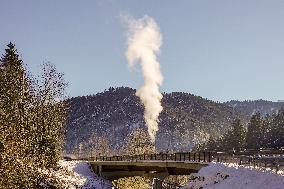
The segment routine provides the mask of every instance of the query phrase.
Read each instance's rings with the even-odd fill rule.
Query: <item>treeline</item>
[[[253,149],[258,150],[262,148],[280,149],[284,147],[284,108],[281,108],[277,114],[267,115],[264,117],[259,113],[252,115],[248,124],[247,127],[241,124],[240,120],[238,119],[235,120],[232,126],[232,129],[221,137],[217,139],[210,137],[209,142],[205,145],[205,149],[209,150],[228,151],[234,150],[235,151],[239,151],[247,149]]]
[[[54,169],[61,153],[63,130],[66,114],[63,99],[65,95],[65,91],[66,83],[63,78],[63,74],[56,71],[56,68],[50,64],[44,64],[42,67],[42,74],[37,77],[33,77],[25,67],[22,60],[20,59],[14,44],[10,43],[4,53],[0,60],[0,188],[17,188],[26,189],[41,188],[42,184],[46,182],[46,176],[44,172],[49,169]]]
[[[266,114],[271,114],[275,113],[284,106],[284,102],[275,102],[263,100],[251,100],[239,101],[234,100],[226,102],[223,104],[229,106],[238,111],[243,112],[249,115],[252,115],[258,112],[263,116],[268,115]]]

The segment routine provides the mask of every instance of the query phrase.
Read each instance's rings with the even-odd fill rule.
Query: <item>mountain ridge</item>
[[[231,107],[236,110],[247,114],[251,116],[252,115],[258,112],[263,116],[264,116],[267,114],[274,114],[278,112],[278,110],[284,107],[284,102],[276,102],[265,100],[260,99],[258,100],[247,100],[243,101],[233,100],[226,102],[224,104]]]
[[[139,99],[135,94],[136,90],[128,87],[120,87],[116,88],[110,87],[109,89],[94,95],[90,95],[81,97],[74,97],[66,100],[70,107],[66,128],[66,141],[65,149],[69,152],[75,149],[80,143],[85,142],[94,134],[108,138],[112,147],[116,149],[121,148],[130,132],[137,128],[147,129],[143,117],[144,108]],[[189,150],[208,140],[210,135],[217,137],[230,128],[231,124],[235,118],[240,118],[245,124],[249,118],[244,114],[235,110],[231,107],[188,93],[180,92],[174,92],[172,93],[163,93],[162,105],[164,109],[160,115],[159,120],[159,130],[157,133],[156,148],[160,150],[172,149],[175,150]]]

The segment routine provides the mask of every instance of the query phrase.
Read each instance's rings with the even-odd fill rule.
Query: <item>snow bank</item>
[[[206,189],[284,189],[284,177],[283,172],[279,172],[278,174],[267,169],[255,169],[248,167],[239,166],[235,164],[230,164],[212,163],[208,166],[203,168],[198,173],[190,175],[190,181],[188,185],[183,189],[197,189],[201,188]]]
[[[94,173],[92,171],[90,166],[87,162],[81,161],[66,161],[62,160],[58,162],[60,168],[56,171],[46,171],[43,173],[47,174],[50,179],[50,183],[54,184],[54,177],[56,180],[56,185],[59,185],[67,189],[109,189],[113,188],[111,182],[99,177]]]

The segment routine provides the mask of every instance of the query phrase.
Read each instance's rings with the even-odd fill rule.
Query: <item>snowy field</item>
[[[235,164],[230,164],[212,163],[208,166],[203,168],[197,173],[190,176],[191,180],[187,186],[182,189],[201,189],[199,188],[208,189],[284,189],[284,177],[283,172],[279,171],[277,174],[269,169],[263,169],[261,168],[255,169],[251,167],[247,167],[239,166]]]
[[[89,164],[83,161],[66,161],[62,160],[60,161],[59,162],[59,170],[48,173],[51,177],[55,177],[60,183],[60,185],[67,189],[111,189],[113,184],[109,181],[97,176],[95,173],[93,173]]]

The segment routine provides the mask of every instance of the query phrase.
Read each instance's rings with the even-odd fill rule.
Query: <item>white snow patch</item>
[[[95,173],[93,173],[89,164],[89,163],[82,161],[69,161],[59,160],[58,164],[60,168],[56,171],[46,171],[48,170],[42,171],[42,172],[50,177],[51,179],[54,178],[58,181],[61,187],[68,189],[111,189],[112,187],[111,181],[109,181],[97,176]]]
[[[273,172],[268,169],[255,169],[250,167],[246,167],[240,166],[236,164],[230,164],[212,163],[208,166],[203,168],[198,173],[190,175],[191,180],[187,186],[182,189],[197,189],[201,188],[206,189],[269,189],[284,189],[284,176],[282,171],[277,173]]]

